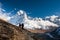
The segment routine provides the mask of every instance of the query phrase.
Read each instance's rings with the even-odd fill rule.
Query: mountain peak
[[[16,13],[19,15],[24,14],[24,11],[22,10],[20,10]]]
[[[1,7],[0,13],[1,15],[0,14],[0,19],[6,20],[10,23],[15,25],[19,25],[19,23],[22,24],[20,23],[24,23],[24,28],[27,29],[42,29],[40,28],[45,29],[51,29],[49,28],[50,26],[54,27],[58,27],[57,22],[53,23],[54,22],[49,21],[50,17],[47,22],[47,20],[45,20],[41,19],[43,18],[35,18],[37,17],[34,18],[30,17],[32,18],[28,18],[31,16],[28,16],[26,12],[22,10],[19,10],[15,15],[11,16],[7,15],[9,13],[6,13],[2,11],[1,12],[2,8]],[[55,16],[53,16],[52,20],[54,18],[55,19]],[[60,20],[58,24],[60,25]],[[58,21],[59,20],[54,20],[54,21]],[[58,18],[57,17],[57,19],[58,19]],[[59,19],[60,19],[60,18],[59,17]]]

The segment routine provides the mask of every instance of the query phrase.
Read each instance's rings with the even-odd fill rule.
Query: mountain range
[[[60,17],[55,15],[50,16],[46,16],[44,19],[39,17],[40,18],[36,17],[34,18],[30,16],[28,16],[26,12],[22,10],[17,11],[17,13],[11,16],[9,16],[13,13],[9,12],[10,13],[5,12],[5,10],[1,8],[0,9],[0,19],[2,19],[14,25],[18,26],[18,25],[23,23],[24,24],[24,28],[27,29],[34,29],[32,30],[37,29],[42,29],[47,30],[55,28],[60,26]]]

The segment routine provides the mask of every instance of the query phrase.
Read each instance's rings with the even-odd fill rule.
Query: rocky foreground
[[[16,26],[2,20],[0,20],[0,40],[60,40],[60,35],[57,34],[59,30],[57,30],[58,28],[55,30],[51,32],[45,32],[45,29],[44,32],[40,33],[41,31],[39,31],[38,33],[35,32],[34,34],[33,31],[32,32],[25,29],[23,29],[20,26],[18,27],[18,26]],[[58,31],[56,32],[56,30]]]

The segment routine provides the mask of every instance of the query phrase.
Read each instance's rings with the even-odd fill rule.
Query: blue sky
[[[36,17],[40,17],[44,18],[45,16],[54,15],[60,15],[59,12],[60,14],[60,0],[0,0],[0,2],[3,4],[2,8],[3,8],[8,12],[12,11],[12,9],[13,11],[15,7],[16,8],[18,12],[18,10],[23,10],[27,12],[29,16]]]

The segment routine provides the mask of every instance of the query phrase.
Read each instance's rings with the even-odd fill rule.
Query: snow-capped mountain
[[[24,28],[29,29],[49,29],[51,25],[51,27],[58,27],[58,25],[54,23],[49,21],[50,20],[44,20],[41,18],[32,18],[29,16],[26,15],[28,14],[24,11],[21,10],[17,12],[9,21],[11,23],[18,26],[19,23],[24,23]]]
[[[46,17],[44,21],[42,18],[36,18],[38,17],[35,18],[28,16],[26,12],[22,10],[19,10],[15,15],[11,16],[8,16],[13,13],[9,13],[3,12],[4,10],[3,11],[1,7],[0,9],[0,19],[2,19],[14,25],[18,26],[20,22],[21,23],[24,23],[24,28],[27,29],[49,29],[53,27],[54,28],[55,27],[59,27],[60,21],[60,17],[58,16],[54,16],[56,15]]]
[[[56,24],[60,26],[60,16],[52,15],[53,16],[48,16],[44,19],[47,20]]]
[[[18,25],[19,23],[23,23],[25,19],[26,21],[27,17],[26,13],[21,10],[17,12],[18,13],[13,16],[12,17],[9,21],[11,23],[15,25]]]

